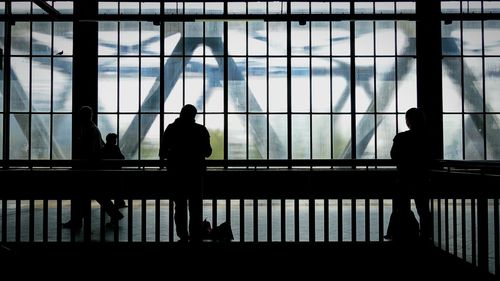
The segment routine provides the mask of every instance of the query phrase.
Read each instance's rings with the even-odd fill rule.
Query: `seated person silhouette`
[[[118,135],[114,133],[109,133],[106,137],[106,142],[101,152],[102,158],[104,160],[114,160],[112,159],[120,160],[124,160],[125,158],[117,144]],[[121,208],[127,207],[127,206],[124,200],[120,198],[121,199],[115,199],[114,202],[115,206],[120,209]],[[120,169],[122,165],[114,163],[108,163],[104,166],[107,168],[114,169]]]

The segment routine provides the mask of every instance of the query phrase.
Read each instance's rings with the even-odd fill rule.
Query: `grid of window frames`
[[[71,159],[71,128],[72,92],[72,69],[73,29],[72,22],[30,21],[19,21],[11,26],[10,93],[9,116],[3,118],[9,118],[10,129],[8,133],[9,143],[9,159]],[[12,14],[44,14],[45,12],[30,1],[17,1],[11,3]],[[61,1],[46,1],[62,13],[71,14],[73,10],[73,3]],[[2,3],[2,14],[5,9],[5,3]]]
[[[443,97],[444,159],[487,160],[500,160],[500,148],[497,143],[500,138],[500,99],[498,94],[500,73],[500,40],[500,20],[475,20],[461,21],[457,20],[449,21],[442,21],[442,61]],[[500,1],[452,1],[442,3],[441,10],[443,14],[458,13],[500,13]]]
[[[162,22],[163,29],[148,22],[101,22],[99,29],[99,125],[103,133],[118,132],[122,149],[128,159],[156,159],[161,131],[174,120],[183,104],[193,103],[199,111],[198,122],[205,124],[209,130],[214,151],[211,159],[291,159],[388,158],[393,135],[399,130],[406,129],[399,120],[405,111],[416,104],[415,23],[408,21],[359,21],[352,25],[347,21],[302,22],[258,21],[229,21],[227,25],[227,57],[224,42],[224,24],[220,21],[196,21],[192,22]],[[351,13],[350,2],[298,2],[281,2],[228,2],[227,9],[228,14],[291,14]],[[222,14],[224,10],[223,2],[167,2],[163,7],[165,14]],[[100,2],[98,11],[103,14],[154,13],[161,11],[160,3],[118,2]],[[354,13],[415,13],[415,2],[361,2],[354,5]],[[225,66],[227,66],[227,90],[224,89]],[[227,112],[224,108],[224,93],[227,92]],[[158,79],[162,67],[165,79]],[[291,45],[286,44],[289,36]],[[350,145],[356,139],[356,146]]]

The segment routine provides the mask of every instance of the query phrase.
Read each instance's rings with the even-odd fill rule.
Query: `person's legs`
[[[120,220],[124,217],[123,215],[113,203],[110,199],[99,198],[99,199],[95,200],[101,205],[104,210],[110,217],[111,218],[110,225],[115,226],[117,225],[119,220]]]
[[[420,236],[423,238],[430,238],[432,233],[431,216],[429,205],[430,202],[428,197],[421,195],[417,195],[414,200],[415,200],[415,204],[420,221]]]
[[[177,236],[182,240],[187,241],[188,237],[187,222],[187,200],[185,199],[180,199],[180,198],[174,200],[175,208],[175,212],[174,217],[176,229]]]

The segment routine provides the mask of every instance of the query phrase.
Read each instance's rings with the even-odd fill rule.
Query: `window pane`
[[[139,58],[120,58],[119,63],[120,70],[119,75],[119,112],[138,112],[139,106]]]
[[[416,55],[416,23],[408,21],[398,21],[397,24],[397,42],[396,40],[397,46],[397,55],[409,55],[413,56]]]
[[[141,71],[140,82],[141,94],[140,92],[141,100],[141,112],[160,112],[160,71],[159,58],[142,58],[140,62],[141,64]]]
[[[164,41],[165,55],[183,55],[183,46],[184,38],[182,41],[183,31],[183,22],[164,22],[164,34],[165,38]]]
[[[337,56],[349,56],[351,47],[350,44],[350,25],[349,21],[340,21],[336,22],[332,22],[331,27],[332,25],[332,32],[331,30],[332,36],[331,41],[332,51],[332,55]]]
[[[285,58],[268,58],[269,66],[269,112],[285,112],[287,109],[287,62]]]
[[[32,55],[48,55],[52,54],[52,26],[51,22],[32,22]]]
[[[205,42],[207,50],[206,51],[206,55],[210,51],[214,55],[223,55],[224,53],[223,45],[224,41],[223,30],[223,22],[205,22]]]
[[[205,59],[205,91],[206,95],[205,100],[205,108],[206,112],[223,112],[224,102],[224,82],[223,84],[224,76],[224,64],[221,57],[210,57]]]
[[[375,24],[376,31],[375,36],[376,34],[376,55],[394,55],[395,53],[395,22],[393,21],[377,21]]]
[[[485,86],[486,110],[489,111],[500,112],[500,95],[498,95],[498,89],[500,89],[500,74],[497,69],[500,69],[500,58],[484,58],[485,64]]]
[[[228,51],[229,55],[246,55],[246,46],[247,48],[246,39],[246,22],[228,22]]]
[[[292,50],[291,51],[292,55],[309,55],[310,51],[310,45],[309,22],[305,22],[305,25],[300,25],[299,22],[291,22],[291,46]]]
[[[287,159],[287,148],[288,144],[287,140],[288,136],[287,131],[287,116],[283,114],[270,114],[269,117],[269,159]]]
[[[349,58],[333,58],[331,67],[332,75],[332,106],[333,112],[351,112],[351,94],[350,87],[351,83],[350,70],[351,66]]]
[[[72,153],[72,118],[71,114],[55,114],[53,117],[52,143],[52,157],[54,160],[65,159],[72,159]]]
[[[395,60],[394,58],[376,58],[376,85],[377,89],[376,94],[376,112],[396,112],[395,103],[396,99],[395,94],[396,89]]]
[[[228,85],[229,86],[228,91],[229,99],[228,112],[245,112],[247,109],[247,87],[245,78],[246,76],[246,58],[229,58],[229,62],[228,65],[229,69],[228,74],[229,78]]]
[[[312,159],[331,159],[331,147],[332,149],[331,140],[331,116],[326,114],[322,115],[317,114],[312,116]]]
[[[312,55],[330,55],[330,22],[311,22],[311,45]]]
[[[397,60],[398,65],[397,69],[398,77],[398,87],[397,94],[398,98],[397,111],[400,112],[405,112],[412,107],[416,107],[417,103],[417,87],[416,58],[398,57]]]
[[[139,55],[139,40],[140,42],[139,33],[139,22],[125,21],[119,22],[120,30],[119,36],[120,40],[120,55]]]
[[[247,124],[246,115],[240,114],[232,114],[228,116],[228,159],[246,159],[247,149],[247,136],[246,132]]]
[[[374,45],[373,43],[374,39],[374,29],[372,21],[355,21],[355,55],[374,55],[374,49],[373,51]]]
[[[468,112],[480,112],[484,111],[483,106],[483,77],[482,58],[464,58],[463,61],[464,73],[463,77],[464,81],[463,85],[464,87],[464,110]]]
[[[248,55],[266,55],[267,51],[267,41],[266,26],[266,22],[262,22],[250,21],[248,24]]]
[[[29,58],[25,57],[11,57],[11,82],[10,89],[11,93],[10,106],[10,110],[14,112],[27,112],[29,108],[31,102],[29,96],[30,88],[29,84],[30,78],[30,62]]]
[[[141,114],[141,133],[140,154],[141,154],[140,159],[158,159],[159,147],[160,135],[159,124],[159,115],[155,114]]]
[[[292,117],[292,159],[310,159],[311,155],[310,154],[310,137],[311,133],[310,122],[310,115],[305,115],[293,114]]]
[[[97,124],[102,136],[104,141],[104,139],[108,133],[118,133],[118,115],[116,114],[99,114],[98,117],[98,122]],[[121,141],[119,137],[118,143],[122,142]]]
[[[487,20],[489,21],[484,21],[484,54],[487,55],[500,55],[500,47],[498,34],[500,31],[500,20]]]
[[[248,80],[248,90],[249,112],[262,112],[267,111],[267,74],[266,59],[262,58],[248,57],[248,69],[249,73]]]
[[[72,57],[53,57],[53,110],[56,112],[71,112],[72,108],[72,90],[73,72],[72,74],[73,61]]]
[[[120,114],[119,117],[119,126],[118,131],[120,146],[122,152],[126,159],[138,159],[139,139],[139,122],[132,122],[136,116],[135,114]]]
[[[374,115],[370,114],[360,114],[356,116],[356,142],[356,158],[361,159],[375,159],[375,144],[374,140],[375,126],[375,120]]]
[[[266,115],[258,114],[251,114],[248,116],[249,124],[249,159],[267,159],[267,120]]]
[[[118,46],[118,32],[117,34],[118,27],[118,23],[114,22],[99,22],[98,25],[99,26],[98,39],[99,43],[98,52],[99,55],[116,55]]]
[[[11,55],[28,55],[30,52],[30,32],[31,30],[29,22],[16,22],[16,24],[11,26]]]
[[[56,54],[61,53],[61,55],[68,56],[73,54],[73,22],[53,22],[54,30],[54,40],[53,53]]]
[[[208,159],[214,159],[219,160],[224,159],[224,114],[206,114],[205,117],[205,125],[210,135],[210,141],[212,148],[212,154]]]
[[[155,25],[151,22],[140,22],[141,30],[141,51],[140,49],[142,55],[160,55],[160,27]]]
[[[292,96],[292,112],[310,112],[310,58],[292,58],[291,62],[292,64],[291,86]]]
[[[51,128],[50,119],[50,115],[46,114],[34,114],[30,116],[32,120],[31,125],[31,159],[50,159],[50,138]]]
[[[9,146],[9,153],[10,159],[28,159],[28,154],[29,148],[28,144],[29,128],[29,116],[26,114],[12,114],[10,117]]]
[[[118,104],[118,90],[117,67],[117,58],[99,58],[98,61],[98,112],[116,112]]]
[[[356,99],[356,112],[374,112],[374,91],[373,87],[374,83],[374,58],[358,58],[355,60],[356,66],[356,87],[355,91]]]
[[[179,112],[183,104],[183,92],[184,84],[183,63],[183,58],[173,57],[167,57],[165,60],[165,79],[162,81],[165,83],[164,87],[164,91],[165,103],[164,110],[167,112]]]
[[[50,58],[38,57],[32,59],[32,84],[31,82],[32,103],[31,107],[33,112],[47,112],[51,110],[51,62]]]
[[[463,55],[481,55],[482,51],[482,42],[481,25],[481,21],[463,21]]]
[[[269,35],[267,39],[268,39],[269,43],[269,56],[282,55],[286,55],[287,44],[287,40],[286,24],[285,22],[268,22]]]
[[[498,141],[500,138],[500,114],[487,114],[486,117],[486,149],[487,153],[486,160],[500,160],[500,146],[498,145]]]
[[[351,139],[352,141],[351,132],[351,119],[350,115],[333,115],[333,130],[332,128],[333,136],[332,135],[333,143],[333,155],[334,159],[350,159],[352,154],[351,153]]]
[[[191,104],[195,106],[199,112],[204,111],[203,97],[204,91],[204,76],[204,65],[203,58],[197,57],[191,57],[189,61],[186,66],[185,73],[185,104]]]
[[[463,160],[463,156],[462,131],[462,115],[443,114],[443,143],[444,159],[459,160]]]
[[[396,134],[396,116],[391,114],[392,115],[386,114],[377,115],[377,125],[378,123],[377,130],[377,159],[390,159],[390,150],[393,143],[393,139]]]
[[[442,69],[443,73],[443,84],[442,88],[443,92],[443,112],[457,112],[461,111],[462,107],[461,90],[461,62],[459,58],[443,58],[443,65]]]
[[[312,58],[312,90],[312,112],[330,112],[331,101],[330,100],[330,58]]]
[[[461,51],[460,43],[461,39],[460,30],[460,21],[454,21],[449,24],[442,23],[442,55],[460,55]]]
[[[478,114],[464,114],[465,126],[464,130],[465,142],[465,160],[485,160],[484,149],[484,138],[483,134],[484,130],[484,120],[482,115]]]

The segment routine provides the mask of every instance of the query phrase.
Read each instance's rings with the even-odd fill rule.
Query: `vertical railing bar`
[[[240,242],[244,242],[245,240],[245,229],[244,225],[245,221],[245,210],[244,212],[245,204],[244,199],[240,199],[240,220]]]
[[[481,271],[486,272],[488,271],[489,263],[489,235],[488,231],[489,225],[488,202],[488,198],[483,196],[482,196],[477,199],[477,224],[478,228],[477,239],[477,261],[478,267]]]
[[[471,239],[472,251],[471,249],[472,263],[473,265],[477,265],[477,257],[476,253],[477,249],[476,244],[477,237],[476,236],[476,204],[475,199],[471,198],[471,231],[472,231],[471,235]]]
[[[379,198],[378,201],[378,224],[379,232],[378,239],[379,241],[383,241],[384,237],[384,231],[385,233],[384,224],[384,208],[383,203],[384,205],[383,198]]]
[[[458,256],[458,252],[457,242],[458,238],[457,231],[457,213],[456,198],[454,198],[452,199],[453,209],[453,249],[453,254],[456,256]]]
[[[253,240],[254,242],[258,242],[258,217],[259,219],[258,212],[258,201],[257,199],[253,199]]]
[[[88,199],[85,199],[85,208],[84,223],[83,238],[85,242],[90,242],[91,240],[91,218],[92,204],[92,200]]]
[[[467,234],[466,227],[466,211],[465,200],[463,197],[461,200],[461,210],[462,230],[462,259],[465,260],[466,260],[466,254],[467,250],[466,243]]]
[[[353,240],[350,240],[354,242],[358,239],[356,238],[357,232],[357,228],[356,224],[357,220],[356,215],[356,199],[352,197],[351,202],[351,239]]]
[[[370,241],[370,201],[369,199],[365,199],[365,240],[366,242]]]
[[[316,226],[315,205],[315,200],[313,199],[309,199],[309,241],[311,242],[315,242],[316,240]]]
[[[62,240],[62,201],[61,199],[57,199],[56,206],[56,240],[57,242],[61,242]]]
[[[437,200],[437,206],[438,216],[437,214],[438,220],[438,247],[441,248],[442,248],[442,230],[441,225],[442,227],[441,210],[441,200],[439,197]]]
[[[267,199],[267,230],[266,228],[267,236],[267,242],[272,242],[272,201],[271,199]]]
[[[294,198],[294,241],[298,242],[299,240],[300,242],[299,231],[300,226],[299,215],[299,200],[298,198]]]
[[[128,217],[127,236],[127,240],[128,242],[132,242],[133,240],[133,210],[134,206],[133,203],[134,203],[132,199],[128,199],[128,204],[127,202],[128,208]]]
[[[285,199],[281,199],[280,206],[281,210],[280,211],[280,228],[281,241],[284,242],[286,241],[286,201]]]
[[[101,205],[100,210],[99,218],[100,226],[100,240],[101,242],[105,242],[106,238],[106,218],[106,214],[104,209]]]
[[[229,223],[231,222],[231,201],[230,199],[226,199],[226,216],[225,221]]]
[[[4,199],[2,199],[2,238],[1,236],[2,242],[6,242],[7,240],[7,204],[8,200]]]
[[[329,199],[324,199],[324,238],[324,242],[329,242],[329,231],[330,233],[329,226]]]
[[[449,251],[449,210],[448,205],[449,203],[447,197],[444,201],[445,205],[445,222],[444,220],[445,226],[444,224],[445,230],[445,249],[448,253]]]
[[[42,225],[42,240],[43,242],[47,242],[48,240],[48,207],[49,209],[48,203],[48,199],[43,199],[43,204]]]
[[[212,199],[212,226],[214,229],[217,225],[217,216],[218,218],[217,211],[218,211],[217,204],[217,199]]]
[[[338,200],[338,207],[337,205],[338,211],[337,210],[338,217],[338,242],[342,242],[343,240],[343,201],[340,197]]]
[[[21,200],[20,201],[19,199],[15,200],[16,207],[15,205],[16,212],[15,217],[16,224],[15,229],[16,229],[15,234],[15,240],[16,242],[20,242],[21,222]]]
[[[155,199],[155,242],[160,242],[161,234],[161,227],[160,229],[161,221],[161,211],[160,207],[161,202],[160,199]]]
[[[146,229],[147,223],[147,200],[145,199],[141,199],[141,240],[142,242],[146,242],[147,234],[146,232],[147,228]]]
[[[499,234],[500,228],[499,230],[500,224],[499,219],[499,201],[496,197],[493,201],[494,203],[494,272],[497,277],[500,273],[500,243]]]
[[[35,219],[35,206],[34,201],[35,200],[31,199],[29,201],[29,242],[33,242],[34,241],[35,225],[34,221]]]
[[[169,236],[169,242],[173,242],[174,240],[174,224],[175,226],[174,217],[174,203],[172,199],[169,199],[169,217],[168,224],[169,226],[168,230]]]

